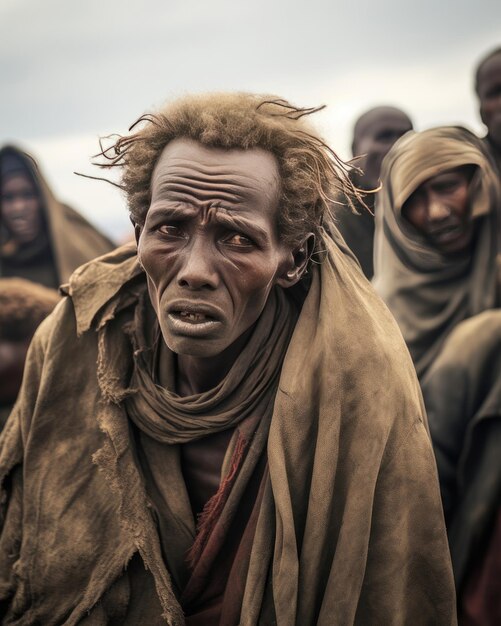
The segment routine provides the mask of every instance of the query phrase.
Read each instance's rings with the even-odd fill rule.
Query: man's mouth
[[[440,249],[460,252],[467,246],[471,234],[467,227],[461,223],[459,224],[451,224],[444,227],[437,228],[428,234],[432,242]]]
[[[15,217],[10,220],[8,227],[11,232],[15,234],[23,235],[27,235],[36,234],[36,228],[33,223],[31,219],[23,217]]]
[[[451,224],[440,228],[437,228],[429,232],[430,237],[434,240],[439,242],[448,241],[457,238],[463,234],[464,230],[461,224]]]
[[[176,334],[194,336],[203,336],[212,332],[221,327],[223,320],[223,314],[217,307],[204,303],[195,303],[187,301],[185,302],[174,302],[168,307],[167,314],[171,331]]]
[[[209,321],[214,321],[214,319],[207,315],[202,313],[195,313],[187,311],[180,311],[178,312],[173,312],[172,315],[190,323],[196,324],[203,323]]]

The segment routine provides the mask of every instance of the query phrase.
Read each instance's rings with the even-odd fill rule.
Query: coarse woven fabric
[[[31,177],[40,193],[47,226],[49,243],[55,266],[52,271],[41,272],[36,259],[31,263],[32,255],[30,251],[31,246],[24,246],[22,250],[13,250],[7,253],[9,246],[4,244],[9,241],[5,229],[1,232],[4,251],[0,257],[0,276],[18,276],[56,288],[61,284],[68,281],[71,274],[79,266],[95,258],[111,251],[115,246],[107,237],[102,234],[74,209],[56,199],[33,157],[13,146],[4,146],[0,151],[0,165],[4,159],[15,159],[24,165],[24,170]]]
[[[268,474],[253,540],[239,624],[247,626],[270,623],[264,616],[266,602],[271,598],[278,625],[455,624],[455,595],[435,466],[419,385],[409,356],[395,322],[344,247],[326,236],[324,261],[312,269],[312,280],[284,360],[274,404],[267,446]],[[68,296],[38,330],[29,354],[22,392],[0,440],[0,478],[3,484],[3,531],[0,541],[0,597],[5,612],[4,625],[128,624],[131,567],[123,574],[137,551],[147,567],[163,617],[148,619],[149,601],[141,608],[145,623],[184,624],[184,617],[161,553],[160,543],[134,453],[124,402],[132,364],[130,340],[123,330],[146,282],[132,247],[124,247],[79,269],[71,278]]]
[[[383,187],[376,202],[375,265],[374,286],[395,316],[413,358],[420,379],[438,354],[446,337],[459,322],[478,313],[496,306],[498,285],[499,225],[500,198],[498,183],[482,142],[467,129],[459,127],[441,127],[417,133],[409,132],[395,143],[383,162],[382,173]],[[402,216],[402,207],[411,194],[426,180],[442,172],[465,165],[476,165],[476,171],[470,184],[470,199],[471,213],[476,225],[476,235],[472,249],[460,257],[443,255]]]

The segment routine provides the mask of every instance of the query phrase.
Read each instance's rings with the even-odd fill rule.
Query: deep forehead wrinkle
[[[174,220],[181,220],[201,218],[203,223],[214,222],[231,229],[232,228],[246,232],[251,232],[263,240],[269,239],[268,232],[253,220],[246,219],[241,214],[217,205],[209,205],[202,210],[194,206],[187,205],[181,206],[170,206],[166,205],[154,206],[150,209],[150,216],[153,220],[166,218]]]
[[[160,192],[188,194],[197,197],[210,195],[238,202],[247,200],[255,194],[256,182],[258,176],[244,172],[241,168],[233,168],[228,164],[207,165],[180,158],[171,158],[172,163],[164,168],[159,168],[155,170],[152,180],[153,187]],[[270,200],[276,197],[278,182],[275,178],[266,194]]]

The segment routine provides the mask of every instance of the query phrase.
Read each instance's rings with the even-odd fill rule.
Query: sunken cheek
[[[170,283],[173,277],[178,253],[178,247],[171,245],[167,245],[163,242],[158,242],[151,235],[147,237],[141,237],[138,247],[139,258],[148,276],[156,286],[166,281]]]

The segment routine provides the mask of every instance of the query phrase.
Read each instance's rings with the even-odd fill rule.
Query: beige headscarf
[[[499,216],[500,202],[496,178],[480,140],[464,127],[441,127],[417,133],[408,133],[395,144],[384,160],[382,172],[383,188],[377,199],[375,247],[375,274],[373,284],[396,318],[411,353],[419,376],[423,375],[440,350],[445,338],[459,322],[482,311],[496,306],[497,273],[496,260],[499,250]],[[472,215],[476,222],[476,234],[473,248],[461,258],[443,255],[402,216],[402,206],[412,193],[425,181],[441,172],[465,165],[478,166],[470,184],[470,199]]]

